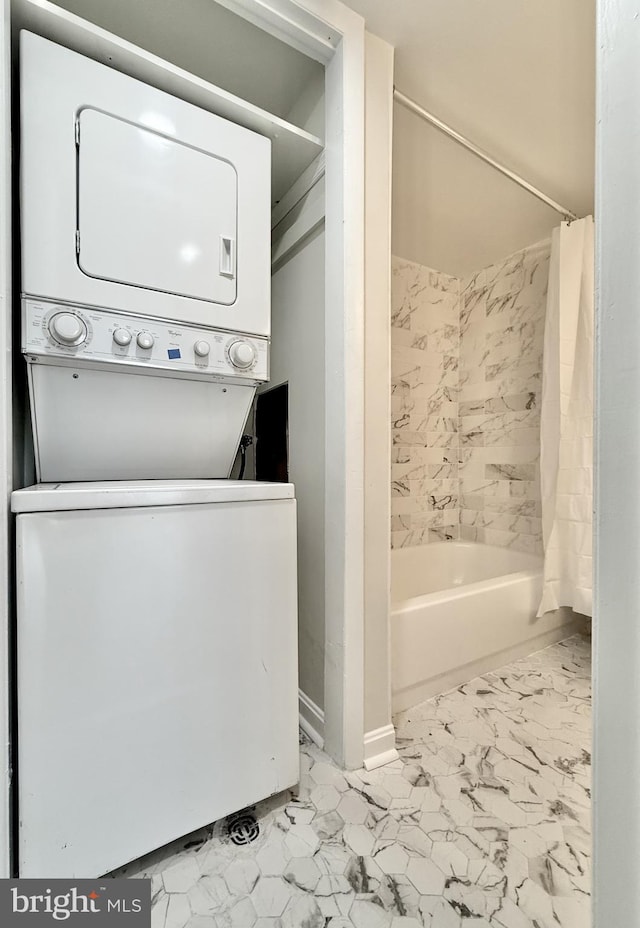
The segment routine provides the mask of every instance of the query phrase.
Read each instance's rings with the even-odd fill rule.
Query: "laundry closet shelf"
[[[46,0],[12,0],[12,18],[15,40],[20,29],[26,29],[69,48],[77,52],[271,139],[272,143],[272,203],[276,204],[324,148],[323,140],[230,93],[63,9]]]

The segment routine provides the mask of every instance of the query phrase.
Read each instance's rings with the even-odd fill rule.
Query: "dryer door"
[[[91,277],[231,306],[236,299],[237,177],[234,167],[229,162],[171,138],[173,126],[163,115],[149,112],[148,125],[138,125],[89,107],[79,113],[77,262],[82,272]]]

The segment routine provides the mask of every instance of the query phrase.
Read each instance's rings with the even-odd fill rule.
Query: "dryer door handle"
[[[222,277],[235,278],[235,240],[233,237],[220,235],[220,263],[219,272]]]

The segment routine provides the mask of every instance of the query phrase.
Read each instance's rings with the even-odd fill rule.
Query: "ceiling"
[[[395,84],[398,88],[579,216],[593,212],[594,160],[595,0],[345,0],[347,5],[364,16],[368,30],[396,46]],[[393,252],[460,277],[546,236],[561,217],[414,115],[395,104]]]

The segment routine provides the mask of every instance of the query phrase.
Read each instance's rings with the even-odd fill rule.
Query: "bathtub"
[[[393,550],[391,554],[392,593],[391,634],[393,712],[401,711],[507,663],[566,637],[581,627],[580,619],[566,608],[536,619],[542,588],[542,559],[534,555],[488,545],[461,541],[436,543]]]

